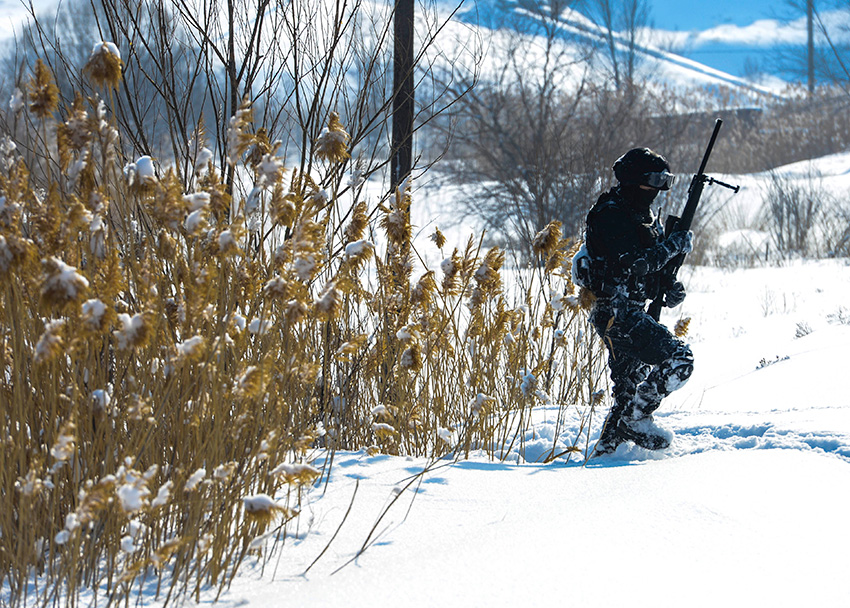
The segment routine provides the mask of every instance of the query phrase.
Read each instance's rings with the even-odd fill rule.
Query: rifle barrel
[[[696,208],[699,203],[704,187],[709,178],[705,174],[705,169],[723,121],[718,117],[715,122],[714,128],[697,174],[693,177],[685,206],[681,215],[675,222],[675,230],[689,230],[695,214]],[[650,316],[658,322],[667,288],[675,281],[678,270],[685,258],[685,254],[680,254],[670,261],[663,272],[664,276],[661,293],[651,302],[647,311]]]
[[[720,128],[722,124],[723,120],[717,117],[711,137],[700,166],[697,175],[704,175],[706,167],[714,145],[719,133]]]

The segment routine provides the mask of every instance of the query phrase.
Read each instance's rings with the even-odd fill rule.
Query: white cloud
[[[762,47],[791,44],[792,45],[805,44],[807,37],[806,19],[804,17],[790,22],[784,22],[774,19],[759,19],[746,26],[724,24],[701,31],[683,32],[664,30],[654,30],[653,36],[656,41],[662,41],[665,46],[678,49],[699,47],[712,44],[719,44]],[[850,14],[846,11],[826,11],[821,16],[821,21],[834,41],[850,42]]]

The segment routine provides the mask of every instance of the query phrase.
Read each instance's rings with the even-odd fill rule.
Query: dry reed
[[[333,168],[351,157],[348,137],[336,113],[316,142],[314,162],[323,177],[286,169],[275,144],[255,125],[247,102],[231,122],[227,160],[250,182],[245,196],[235,195],[201,143],[192,190],[187,193],[171,167],[148,156],[124,163],[109,103],[78,97],[58,118],[49,75],[40,63],[28,92],[30,133],[45,149],[36,162],[44,184],[37,184],[26,161],[8,138],[0,148],[0,401],[3,449],[0,453],[0,582],[12,606],[74,604],[85,590],[100,589],[116,600],[127,596],[134,584],[156,582],[156,594],[167,602],[198,595],[203,585],[224,589],[248,555],[262,554],[263,539],[286,533],[287,523],[297,517],[304,491],[323,473],[312,464],[317,453],[359,449],[430,457],[481,452],[500,459],[520,446],[538,405],[573,411],[581,421],[570,451],[587,449],[591,417],[600,397],[601,345],[592,338],[569,276],[570,245],[552,223],[535,240],[539,261],[534,269],[513,274],[512,294],[505,293],[504,251],[482,251],[474,239],[447,255],[439,270],[417,271],[409,221],[410,189],[405,187],[371,210],[363,200],[338,196],[342,172]],[[105,47],[92,71],[109,86],[121,64]],[[446,240],[438,230],[434,243],[442,249]]]

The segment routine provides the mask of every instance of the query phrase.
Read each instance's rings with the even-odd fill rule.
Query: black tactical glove
[[[681,304],[684,300],[686,296],[685,286],[680,281],[675,281],[667,291],[665,295],[664,305],[669,308],[673,308]]]
[[[675,252],[674,255],[690,253],[693,249],[693,232],[681,230],[672,233],[666,240],[666,243],[670,245]]]

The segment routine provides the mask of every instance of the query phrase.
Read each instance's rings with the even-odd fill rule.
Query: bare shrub
[[[831,203],[830,195],[822,186],[817,176],[810,173],[806,179],[793,179],[789,176],[771,172],[770,179],[764,197],[764,223],[772,238],[774,248],[780,255],[787,256],[791,255],[804,257],[821,253],[821,239],[816,229],[825,210]]]
[[[826,202],[825,209],[820,218],[819,229],[823,239],[823,252],[830,257],[850,257],[850,201],[846,195],[842,196],[832,196]]]
[[[808,322],[803,321],[796,323],[795,338],[796,339],[802,338],[812,333],[813,330]]]
[[[850,325],[850,309],[843,306],[839,306],[838,310],[834,313],[830,313],[827,317],[828,322],[834,324]]]

